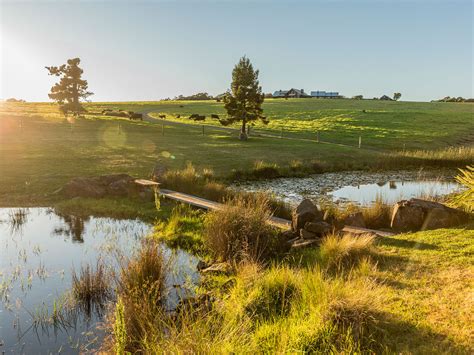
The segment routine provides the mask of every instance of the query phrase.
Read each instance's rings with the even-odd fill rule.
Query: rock
[[[318,238],[318,235],[314,233],[308,231],[304,229],[301,229],[300,232],[300,237],[304,239],[314,239]]]
[[[293,212],[292,217],[292,231],[297,232],[304,227],[307,222],[313,222],[322,221],[323,215],[321,211],[319,211],[317,207],[308,199],[304,199],[297,207]]]
[[[344,224],[350,226],[365,228],[366,228],[366,225],[363,216],[362,212],[356,212],[348,215],[344,220]]]
[[[307,222],[304,227],[304,230],[315,234],[318,236],[322,236],[330,232],[331,230],[331,226],[330,224],[323,221],[319,222]]]
[[[228,275],[232,273],[232,268],[230,264],[226,262],[221,262],[223,263],[216,263],[206,268],[201,270],[201,273],[206,274],[210,274],[208,273],[215,274],[223,274]]]
[[[287,230],[281,233],[281,234],[283,238],[287,240],[291,240],[295,238],[296,237],[298,237],[297,233],[296,235],[292,230]]]
[[[459,210],[448,207],[440,203],[418,199],[412,199],[408,201],[404,200],[397,203],[394,208],[391,220],[391,227],[396,230],[403,231],[412,231],[451,227],[468,221],[469,217],[469,214]]]
[[[209,267],[209,264],[202,260],[199,260],[196,266],[196,268],[199,272],[200,271]]]
[[[134,178],[126,174],[114,174],[112,175],[105,175],[97,177],[82,177],[74,178],[64,185],[60,190],[63,195],[68,198],[80,197],[99,198],[109,195],[114,196],[130,196],[134,194],[135,185],[134,182]]]
[[[90,178],[74,178],[62,187],[61,192],[65,197],[70,198],[78,197],[99,198],[105,196],[106,192],[105,187],[99,184],[98,181]]]
[[[316,244],[321,240],[317,239],[309,239],[307,240],[303,239],[299,239],[295,241],[294,241],[291,246],[292,249],[302,248],[310,246]]]

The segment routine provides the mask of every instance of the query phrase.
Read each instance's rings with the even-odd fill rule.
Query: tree
[[[94,93],[88,91],[88,85],[87,81],[82,79],[83,70],[79,66],[80,62],[79,58],[68,59],[67,63],[58,67],[54,66],[48,67],[44,67],[49,71],[49,75],[60,77],[60,81],[53,86],[49,94],[48,93],[49,98],[57,102],[60,106],[60,110],[66,115],[70,112],[76,115],[85,110],[81,104],[81,100],[88,100],[86,99]]]
[[[242,122],[240,137],[241,141],[247,139],[246,125],[250,122],[261,120],[265,125],[269,122],[263,115],[263,110],[261,106],[264,100],[264,95],[258,81],[259,70],[254,70],[249,59],[244,56],[234,68],[232,74],[231,91],[226,93],[223,99],[225,108],[229,118],[220,121],[224,126],[236,122]]]
[[[402,96],[401,93],[394,93],[393,98],[395,101],[398,101],[401,97]]]

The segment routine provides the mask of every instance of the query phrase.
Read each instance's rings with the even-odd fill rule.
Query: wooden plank
[[[134,182],[139,185],[144,186],[159,186],[160,184],[156,182],[151,180],[141,179],[135,179]]]
[[[341,230],[346,233],[357,234],[375,234],[379,236],[386,237],[392,236],[396,234],[395,233],[376,230],[359,227],[349,226],[343,226],[345,227]]]
[[[179,202],[187,203],[194,206],[204,209],[209,210],[214,210],[221,209],[224,204],[191,195],[170,190],[164,189],[160,189],[159,193],[163,196]],[[271,217],[269,224],[276,227],[284,230],[288,230],[291,226],[291,222],[287,220],[281,218],[275,217]]]

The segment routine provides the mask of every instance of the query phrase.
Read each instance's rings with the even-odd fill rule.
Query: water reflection
[[[398,200],[429,195],[442,196],[459,190],[459,185],[453,181],[450,175],[441,176],[439,172],[434,173],[426,172],[421,173],[416,171],[388,171],[383,173],[351,172],[327,173],[314,175],[306,178],[284,178],[236,183],[232,188],[248,191],[267,191],[291,205],[295,206],[305,198],[310,198],[317,202],[321,199],[331,199],[337,202],[350,201],[363,205],[370,204],[380,197],[388,203],[394,203]]]
[[[102,330],[96,328],[104,314],[104,308],[93,304],[77,307],[77,303],[71,305],[68,295],[71,289],[73,269],[78,275],[83,265],[95,265],[99,259],[109,270],[118,270],[118,255],[129,257],[137,250],[143,237],[151,232],[152,226],[136,220],[117,220],[106,218],[80,218],[55,214],[51,209],[43,208],[22,209],[21,213],[16,209],[0,208],[0,345],[0,353],[50,353],[59,351],[69,353],[87,352],[97,347],[104,335]],[[179,298],[190,294],[190,288],[198,282],[196,267],[197,259],[182,251],[173,251],[162,246],[165,258],[172,271],[166,275],[166,285],[169,290],[165,305],[170,310],[179,302]]]

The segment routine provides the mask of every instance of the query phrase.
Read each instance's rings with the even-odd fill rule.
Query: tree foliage
[[[224,125],[228,125],[235,122],[242,122],[240,139],[247,140],[246,124],[259,120],[266,124],[269,122],[263,115],[263,110],[261,107],[264,100],[264,95],[258,80],[259,71],[254,69],[249,59],[244,56],[234,68],[232,74],[231,91],[226,93],[224,97],[224,105],[229,118],[219,121]]]
[[[401,98],[401,95],[402,97],[401,93],[396,92],[395,94],[394,92],[393,99],[397,101]]]
[[[81,104],[81,100],[88,100],[86,99],[94,93],[88,91],[88,85],[87,81],[82,79],[83,70],[79,66],[80,62],[79,58],[68,59],[67,63],[58,67],[56,66],[45,67],[48,71],[50,75],[60,77],[60,81],[52,87],[50,93],[48,94],[49,98],[57,102],[60,106],[60,110],[66,115],[70,112],[77,114],[85,110]]]

